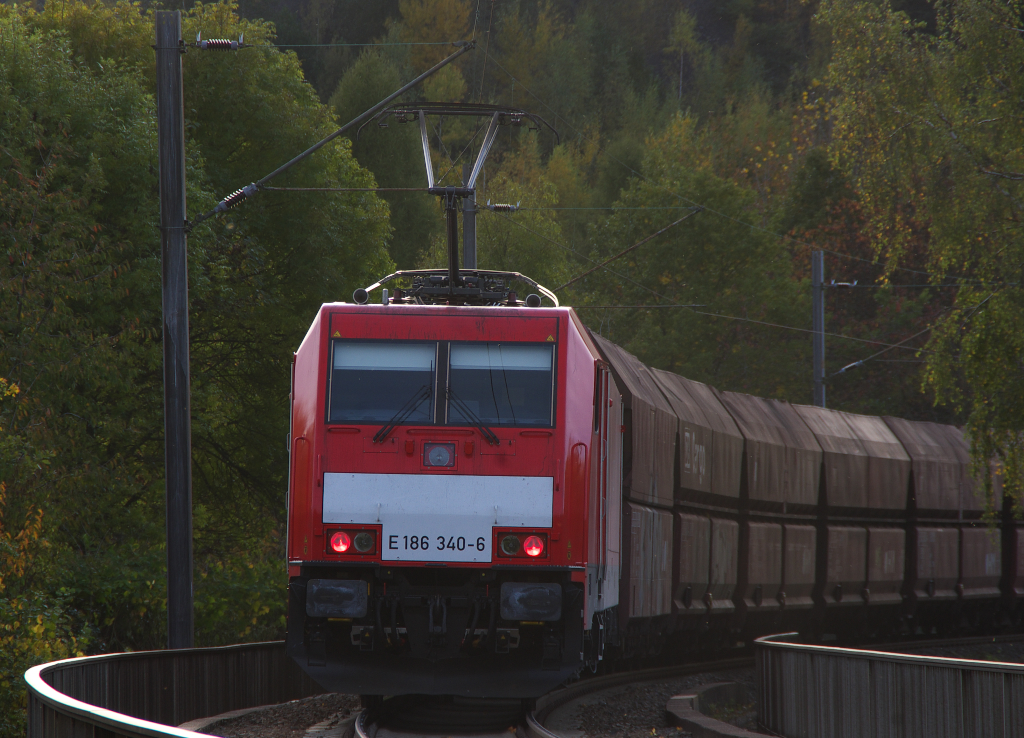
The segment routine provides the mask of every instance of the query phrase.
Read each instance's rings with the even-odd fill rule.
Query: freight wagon
[[[982,523],[984,504],[970,475],[967,443],[957,428],[937,424],[851,414],[724,391],[646,366],[625,350],[589,331],[571,308],[541,306],[536,294],[521,303],[507,285],[522,275],[474,270],[406,272],[420,291],[397,290],[381,304],[324,304],[295,356],[291,400],[288,549],[289,578],[288,651],[326,689],[370,695],[416,693],[535,697],[607,659],[687,655],[786,629],[853,640],[896,633],[1019,625],[1024,584],[1024,542],[1007,514],[996,529]]]

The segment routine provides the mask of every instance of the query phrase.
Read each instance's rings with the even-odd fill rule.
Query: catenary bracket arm
[[[423,111],[419,110],[418,116],[422,147],[428,182],[428,188],[435,188],[435,181],[427,130],[426,123],[426,117]]]
[[[496,111],[492,116],[489,126],[484,138],[481,148],[467,183],[466,187],[474,190],[476,181],[483,168],[486,159],[496,137],[499,125],[500,113]],[[422,117],[423,113],[421,110],[420,114]]]

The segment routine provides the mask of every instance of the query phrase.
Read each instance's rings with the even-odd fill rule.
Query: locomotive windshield
[[[452,394],[483,422],[488,425],[551,426],[553,346],[507,343],[487,343],[473,344],[452,342],[450,352],[450,387]],[[449,422],[472,424],[476,419],[465,416],[456,405],[452,404],[449,409]]]
[[[366,341],[334,340],[328,407],[328,423],[390,423],[424,425],[446,422],[450,425],[467,425],[549,427],[553,425],[554,344],[390,341]],[[443,406],[435,413],[436,397],[450,397],[446,414]],[[443,370],[446,358],[449,372],[437,372],[438,356]]]
[[[376,423],[390,422],[397,414],[403,414],[406,423],[433,423],[433,388],[435,384],[437,344],[433,342],[425,343],[403,342],[399,343],[335,341],[333,351],[333,366],[329,406],[329,422]]]

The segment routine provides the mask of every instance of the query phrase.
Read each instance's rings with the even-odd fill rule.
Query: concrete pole
[[[187,289],[185,164],[180,12],[158,11],[156,15],[156,74],[159,168],[160,220],[162,264],[163,349],[164,375],[168,625],[168,647],[173,649],[194,647],[192,503],[188,300]]]
[[[463,199],[463,267],[467,269],[477,269],[476,241],[476,218],[477,210],[475,202],[476,193],[475,189],[471,196]],[[466,162],[463,166],[463,182],[468,181],[472,168],[472,164]]]
[[[820,407],[826,407],[825,378],[824,372],[825,356],[824,326],[824,268],[822,251],[813,251],[812,256],[813,322],[813,405]]]

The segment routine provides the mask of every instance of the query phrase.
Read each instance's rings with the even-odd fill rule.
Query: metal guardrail
[[[758,719],[761,726],[784,738],[1024,738],[1024,664],[964,660],[793,643],[799,634],[789,633],[760,638],[755,641],[755,666],[758,694]]]
[[[279,703],[324,692],[285,653],[284,641],[222,647],[112,654],[71,659],[38,665],[24,674],[28,687],[28,738],[167,738],[199,738],[200,734],[172,727],[199,718],[241,709]]]

